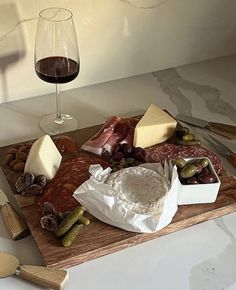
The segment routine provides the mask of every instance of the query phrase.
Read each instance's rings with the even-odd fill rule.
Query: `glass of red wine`
[[[56,113],[51,114],[44,116],[40,122],[41,129],[46,133],[52,135],[77,129],[78,125],[77,119],[70,115],[61,113],[60,88],[60,84],[67,83],[73,80],[78,76],[80,68],[80,61],[77,40],[73,19],[73,15],[69,10],[62,8],[57,8],[53,7],[42,10],[39,14],[36,36],[34,59],[36,75],[45,82],[56,84]]]

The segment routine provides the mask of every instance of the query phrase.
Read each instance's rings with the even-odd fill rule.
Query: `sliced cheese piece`
[[[175,119],[171,117],[168,113],[164,112],[163,110],[152,104],[147,110],[144,115],[135,127],[133,146],[145,148],[153,145],[161,143],[171,138],[175,130],[177,123]]]
[[[46,176],[49,180],[53,178],[55,175],[60,165],[62,158],[62,157],[56,146],[49,135],[44,135],[34,142],[30,150],[26,161],[25,168],[25,172],[34,174],[35,176],[42,175]]]

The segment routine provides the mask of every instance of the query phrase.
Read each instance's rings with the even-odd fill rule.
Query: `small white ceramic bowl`
[[[202,184],[185,185],[183,184],[179,181],[179,187],[177,200],[177,204],[180,205],[192,204],[207,203],[211,203],[215,202],[216,199],[219,191],[220,185],[221,183],[219,178],[215,171],[213,166],[210,160],[207,158],[209,160],[209,164],[208,167],[211,173],[212,173],[216,176],[216,180],[214,183]],[[194,162],[196,161],[207,157],[200,157],[198,158],[189,158],[183,159],[188,163]]]

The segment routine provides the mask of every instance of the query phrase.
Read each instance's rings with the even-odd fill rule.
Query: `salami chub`
[[[78,202],[72,196],[75,190],[84,182],[90,177],[89,168],[90,164],[100,164],[104,168],[108,167],[108,163],[100,158],[87,154],[82,154],[78,156],[67,160],[62,161],[59,169],[56,175],[47,185],[44,189],[42,196],[38,199],[38,203],[41,209],[45,201],[46,202],[50,202],[54,207],[57,212],[63,212],[71,210],[77,206],[78,206]]]
[[[216,154],[201,146],[188,146],[172,144],[164,143],[166,144],[157,145],[145,150],[146,152],[146,162],[159,162],[163,163],[165,160],[169,160],[179,158],[185,158],[204,157],[208,157],[211,161],[217,174],[219,174],[222,169],[223,166],[221,161],[217,156]]]

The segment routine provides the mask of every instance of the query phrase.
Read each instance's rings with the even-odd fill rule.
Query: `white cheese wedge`
[[[35,176],[42,175],[46,176],[49,180],[53,178],[55,175],[60,165],[62,158],[62,157],[56,146],[49,135],[44,135],[34,142],[30,150],[26,161],[25,168],[25,172],[34,174]]]
[[[152,104],[147,110],[144,115],[135,127],[133,146],[145,148],[153,145],[161,143],[171,138],[175,130],[177,123],[175,119],[171,117],[168,113],[164,112],[163,110]]]

